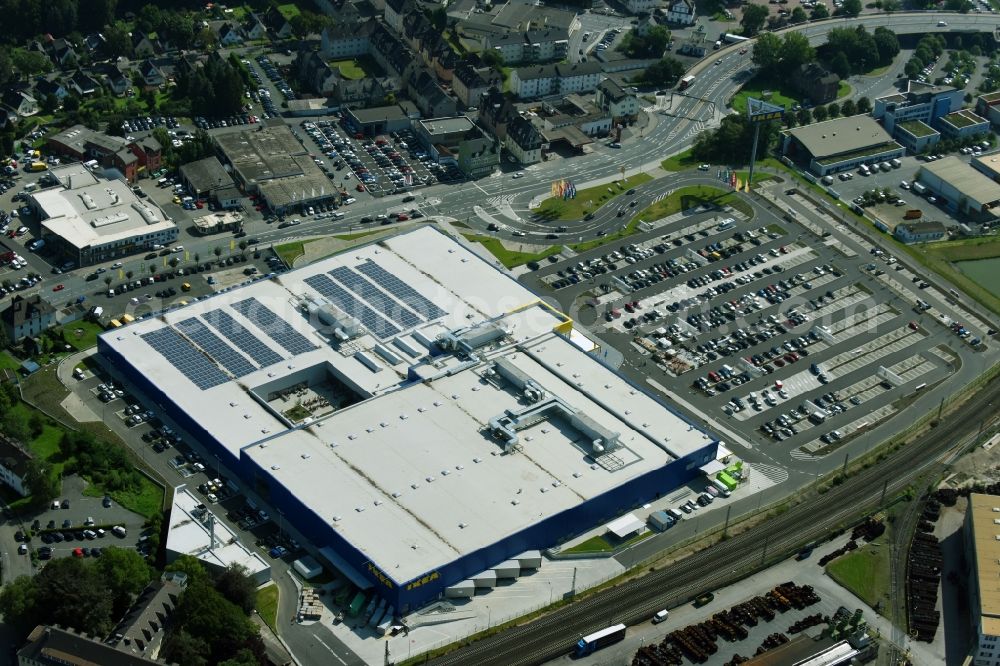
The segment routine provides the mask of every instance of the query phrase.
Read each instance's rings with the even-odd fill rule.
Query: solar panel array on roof
[[[252,334],[234,318],[222,309],[217,309],[205,313],[201,316],[210,324],[261,367],[266,367],[284,360],[281,356]]]
[[[192,317],[178,323],[175,327],[180,333],[195,343],[205,352],[236,377],[241,377],[252,372],[257,369],[241,354],[224,342],[196,318]]]
[[[141,335],[142,339],[165,358],[170,364],[183,374],[201,390],[205,390],[228,382],[229,378],[199,350],[192,345],[173,329],[164,327]]]
[[[395,301],[387,294],[349,268],[341,266],[329,271],[334,278],[356,294],[376,310],[392,320],[403,328],[411,328],[423,323],[419,317]]]
[[[436,305],[423,295],[375,262],[369,260],[355,268],[374,282],[429,320],[447,316],[447,312]]]
[[[400,333],[400,329],[395,326],[366,305],[357,299],[326,275],[321,274],[308,277],[304,282],[345,313],[358,319],[364,327],[377,337],[384,339]]]
[[[242,301],[233,303],[231,307],[244,316],[268,336],[293,355],[296,355],[317,349],[309,340],[255,298],[251,297]]]

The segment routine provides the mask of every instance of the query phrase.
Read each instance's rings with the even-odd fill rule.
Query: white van
[[[659,611],[653,616],[652,621],[654,624],[658,624],[668,619],[669,611],[665,609]]]
[[[683,520],[684,516],[679,510],[672,508],[666,510],[666,514],[667,513],[677,521]]]

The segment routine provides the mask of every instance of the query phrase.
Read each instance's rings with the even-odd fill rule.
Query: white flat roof
[[[31,196],[44,217],[42,225],[48,232],[60,236],[78,249],[118,242],[137,236],[163,232],[176,228],[175,224],[151,199],[139,199],[125,182],[118,180],[100,180],[77,164],[52,170],[63,185],[37,192]]]
[[[220,520],[216,518],[213,523],[215,542],[213,547],[206,514],[202,517],[196,517],[196,509],[202,501],[190,493],[186,487],[181,486],[175,489],[166,546],[167,550],[175,553],[191,555],[204,562],[224,568],[234,563],[247,567],[249,575],[253,576],[270,569],[270,565],[257,554],[239,542],[238,537]],[[208,506],[209,513],[219,505]]]
[[[343,253],[270,280],[263,280],[106,333],[102,340],[127,358],[137,372],[156,379],[161,390],[235,455],[243,454],[285,486],[311,512],[338,531],[397,581],[404,581],[484,547],[711,444],[714,440],[612,371],[563,335],[571,321],[540,303],[535,295],[451,238],[431,228],[422,228]],[[344,268],[371,276],[376,265],[433,303],[441,311],[421,314],[421,322],[392,334],[371,330],[343,344],[334,344],[302,313],[300,297],[319,295],[313,286],[344,275]],[[203,390],[150,346],[145,337],[173,326],[187,337],[193,317],[213,330],[220,310],[240,324],[262,349],[252,353],[244,343],[238,353],[252,360],[267,351],[277,360]],[[618,466],[595,464],[590,455],[592,439],[562,411],[518,431],[519,449],[507,455],[489,432],[491,419],[526,407],[518,390],[487,372],[500,359],[604,431],[618,434],[621,447],[613,452]],[[249,393],[259,395],[319,368],[332,373],[366,399],[293,429]],[[436,350],[431,358],[429,345],[439,334],[488,321],[495,320],[507,336],[479,349],[474,360]],[[313,348],[293,356],[269,335],[279,328],[236,310],[253,297]],[[393,298],[412,299],[412,294],[391,293]],[[221,357],[206,348],[209,360]]]

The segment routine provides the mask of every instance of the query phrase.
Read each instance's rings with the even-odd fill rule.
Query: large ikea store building
[[[98,349],[111,370],[146,396],[206,451],[242,477],[243,483],[315,545],[314,553],[364,588],[375,588],[400,615],[417,608],[498,564],[555,544],[684,484],[716,457],[718,441],[589,354],[568,319],[483,258],[441,232],[425,226],[144,319],[101,336]]]

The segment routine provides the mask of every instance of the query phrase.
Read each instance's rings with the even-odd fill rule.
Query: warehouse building
[[[926,186],[949,210],[963,213],[978,221],[988,221],[996,218],[1000,204],[1000,185],[957,157],[950,156],[922,165],[916,175],[915,179]]]
[[[101,179],[80,164],[72,164],[51,169],[50,174],[59,185],[29,194],[29,203],[41,220],[42,238],[56,247],[58,253],[82,266],[89,265],[150,250],[159,245],[165,245],[177,239],[178,227],[150,198],[139,199],[125,181]]]
[[[340,198],[339,190],[315,163],[287,125],[280,123],[266,126],[258,125],[256,130],[246,130],[235,133],[216,135],[215,140],[227,163],[231,166],[234,178],[245,193],[259,195],[272,211],[282,213],[320,203],[329,203]]]
[[[856,115],[788,129],[782,131],[782,154],[805,166],[815,175],[821,176],[853,169],[863,164],[872,164],[902,157],[905,151],[874,119],[866,115]]]
[[[964,533],[967,557],[969,564],[969,613],[973,622],[974,640],[972,665],[977,666],[1000,666],[1000,572],[1000,526],[997,522],[1000,511],[1000,498],[995,496],[973,493],[969,497]]]
[[[178,171],[182,182],[192,196],[209,200],[223,208],[234,208],[238,206],[241,195],[236,187],[232,177],[219,160],[213,156],[182,165]]]
[[[422,228],[363,246],[270,280],[266,279],[109,332],[99,338],[99,352],[114,374],[139,388],[229,467],[316,547],[318,556],[362,588],[376,591],[400,615],[445,595],[461,596],[484,581],[517,576],[521,569],[539,566],[538,551],[617,517],[686,483],[716,458],[719,442],[638,386],[608,368],[573,339],[573,322],[463,245],[431,228]]]

